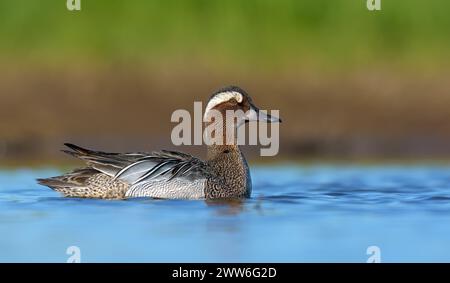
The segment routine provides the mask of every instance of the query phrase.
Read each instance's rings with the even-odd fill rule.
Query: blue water
[[[370,256],[366,253],[368,246],[377,246],[381,262],[450,262],[450,167],[438,166],[354,166],[332,165],[299,166],[287,165],[269,167],[252,167],[253,198],[239,203],[208,203],[201,201],[134,199],[121,201],[62,198],[56,193],[35,183],[34,178],[51,176],[60,173],[57,169],[37,170],[14,170],[0,171],[0,262],[65,262],[69,257],[65,250],[70,246],[80,247],[82,262],[314,262],[366,262]]]

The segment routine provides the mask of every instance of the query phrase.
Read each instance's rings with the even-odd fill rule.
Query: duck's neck
[[[220,123],[220,120],[213,119],[208,122],[205,130],[208,147],[207,152],[207,161],[220,181],[222,189],[220,190],[227,190],[224,195],[228,196],[245,197],[249,197],[251,192],[251,181],[247,163],[239,148],[237,140],[237,128],[233,120],[229,122],[234,123],[226,127],[227,123]],[[206,118],[210,113],[206,113]]]
[[[238,145],[209,145],[207,152],[207,161],[217,175],[221,177],[228,190],[235,190],[237,194],[243,197],[249,197],[251,192],[251,182],[248,165]]]

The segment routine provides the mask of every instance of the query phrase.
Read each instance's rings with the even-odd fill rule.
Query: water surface
[[[366,262],[369,256],[365,252],[370,245],[380,247],[382,262],[450,262],[450,166],[416,165],[412,166],[394,165],[382,166],[310,165],[252,166],[253,194],[251,199],[240,202],[214,203],[199,201],[133,199],[121,201],[61,198],[59,194],[35,183],[35,178],[52,176],[61,173],[57,169],[35,170],[0,170],[0,262],[67,262],[66,250],[70,245],[81,248],[81,262],[320,262]]]

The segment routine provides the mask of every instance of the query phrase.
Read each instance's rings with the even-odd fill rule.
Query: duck
[[[202,160],[189,154],[175,151],[164,150],[151,152],[121,153],[114,153],[90,150],[70,143],[64,143],[68,148],[64,152],[85,162],[86,166],[62,175],[48,178],[37,179],[38,183],[48,187],[60,193],[65,197],[109,199],[124,199],[142,197],[161,199],[204,199],[208,200],[223,199],[242,199],[251,197],[252,189],[252,183],[248,164],[235,137],[231,141],[229,135],[223,134],[223,142],[207,143],[207,160]],[[268,123],[280,123],[281,119],[260,110],[253,102],[247,92],[236,86],[227,86],[213,93],[209,99],[204,112],[204,121],[209,121],[208,126],[216,121],[209,116],[212,112],[224,113],[228,110],[242,110],[245,114],[224,123],[232,122],[231,126],[236,132],[239,127],[251,121],[258,121]]]

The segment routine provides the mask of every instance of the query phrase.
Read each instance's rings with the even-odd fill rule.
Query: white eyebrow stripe
[[[241,93],[234,91],[227,91],[229,92],[224,92],[216,94],[208,103],[205,110],[205,119],[207,113],[216,106],[229,100],[234,98],[239,104],[243,101],[243,97]]]

